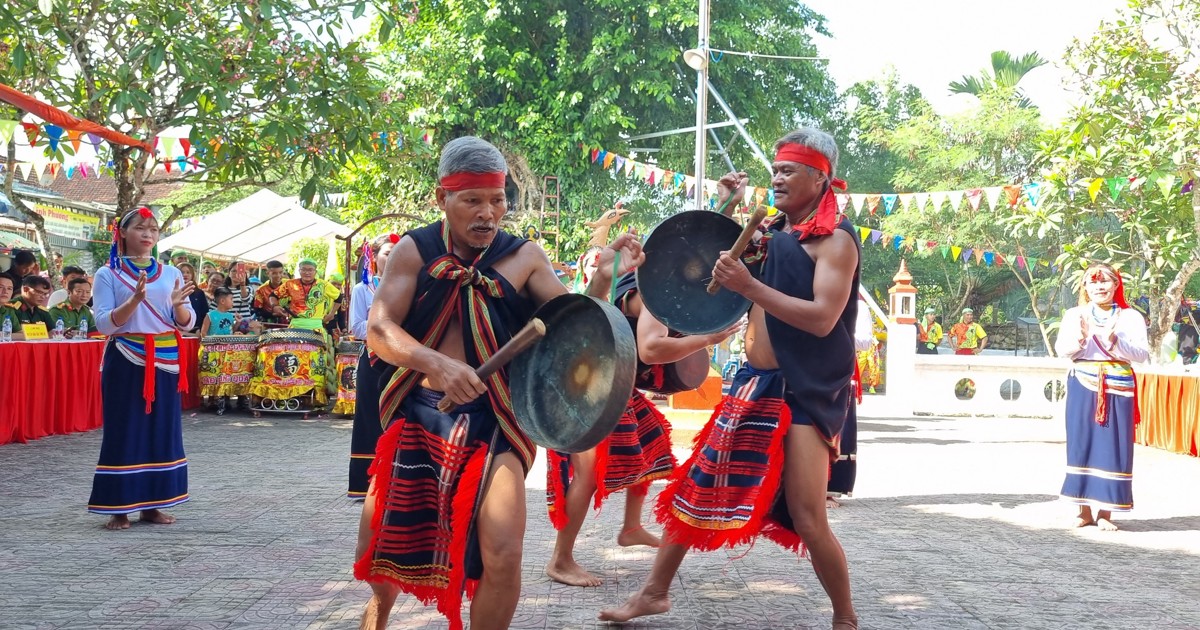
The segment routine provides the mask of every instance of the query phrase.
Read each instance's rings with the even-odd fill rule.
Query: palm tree
[[[992,89],[1002,89],[1012,91],[1022,107],[1033,107],[1032,103],[1017,86],[1024,76],[1033,69],[1049,63],[1037,53],[1033,52],[1015,58],[1006,51],[994,51],[991,56],[992,73],[985,69],[978,75],[965,75],[961,79],[950,83],[950,92],[956,94],[969,94],[977,96]]]

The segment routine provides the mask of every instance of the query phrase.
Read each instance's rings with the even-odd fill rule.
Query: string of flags
[[[981,187],[962,190],[909,193],[836,193],[839,210],[848,215],[859,216],[889,215],[902,210],[922,212],[931,210],[937,213],[947,202],[952,210],[959,209],[965,201],[973,211],[979,211],[985,202],[994,211],[1002,207],[1015,207],[1023,203],[1037,209],[1051,186],[1048,182],[1031,182],[1026,184]],[[583,155],[602,168],[632,179],[639,179],[647,184],[694,198],[697,189],[708,198],[709,205],[715,207],[717,195],[717,181],[706,179],[698,186],[693,176],[664,169],[598,148],[581,145]],[[1067,193],[1073,198],[1076,186],[1085,183],[1087,193],[1093,202],[1106,190],[1114,202],[1126,191],[1149,182],[1150,178],[1126,177],[1110,177],[1076,181]],[[1156,175],[1152,179],[1164,198],[1190,192],[1193,183],[1171,174]],[[774,205],[774,191],[768,188],[754,187],[747,191],[747,196],[753,204]]]
[[[981,247],[943,243],[936,240],[886,232],[863,226],[855,226],[864,245],[877,245],[901,251],[929,251],[940,255],[945,259],[991,267],[1014,266],[1022,270],[1049,268],[1057,272],[1058,268],[1050,259],[1021,255],[1004,254]],[[615,169],[618,173],[690,198],[696,194],[696,179],[688,175],[674,172],[598,149],[583,147],[584,154],[594,163],[605,169]],[[968,191],[949,191],[945,193],[924,193],[903,195],[861,195],[860,204],[851,199],[860,195],[837,195],[839,206],[844,213],[850,207],[862,209],[872,202],[868,197],[877,197],[873,203],[883,206],[888,214],[896,210],[897,204],[919,203],[918,208],[924,208],[926,203],[937,203],[935,196],[943,201],[960,202],[969,198]],[[1041,188],[1013,187],[997,187],[996,201],[991,201],[987,189],[978,189],[977,199],[987,198],[993,206],[1002,199],[1000,195],[1013,195],[1004,189],[1015,189],[1020,203],[1020,196],[1040,200]],[[754,204],[774,205],[773,191],[759,188],[746,192]],[[706,180],[701,188],[701,193],[709,196],[709,206],[716,207],[716,181]],[[915,199],[922,194],[921,202]]]
[[[33,176],[45,186],[61,175],[71,179],[77,176],[83,178],[114,174],[115,168],[113,161],[100,155],[105,141],[95,134],[64,129],[58,125],[10,120],[0,120],[0,147],[12,142],[20,146],[34,148],[41,141],[51,154],[57,153],[64,145],[69,145],[76,159],[69,164],[65,164],[40,152],[28,160],[17,161],[12,165],[22,182]],[[196,147],[189,138],[161,135],[152,140],[156,160],[148,165],[149,170],[161,169],[166,172],[196,172],[203,169],[202,158],[210,151],[217,152],[223,144],[222,138],[214,138]],[[397,131],[379,131],[370,133],[370,141],[375,151],[404,148],[406,133]],[[433,130],[424,130],[417,140],[430,147],[434,140]],[[80,148],[90,147],[89,155],[80,155]],[[0,172],[7,165],[0,163]]]

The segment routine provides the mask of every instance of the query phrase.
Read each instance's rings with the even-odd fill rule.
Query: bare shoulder
[[[397,243],[388,257],[387,266],[385,277],[393,272],[406,273],[416,273],[424,262],[415,241],[409,236],[405,234]]]
[[[551,262],[547,253],[539,244],[534,241],[527,241],[518,249],[517,254],[523,265],[528,265],[531,271],[534,267],[542,266],[551,266]]]
[[[818,240],[813,248],[814,259],[827,259],[833,261],[839,261],[856,262],[859,256],[859,247],[852,235],[841,229],[835,229],[832,234]]]

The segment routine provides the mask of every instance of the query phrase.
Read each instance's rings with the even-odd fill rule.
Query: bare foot
[[[623,623],[632,619],[643,616],[668,613],[671,607],[669,598],[665,593],[660,596],[650,595],[640,591],[633,595],[619,608],[602,610],[599,614],[598,619],[604,621]]]
[[[1075,522],[1075,527],[1080,528],[1090,526],[1095,524],[1092,512],[1091,507],[1087,505],[1081,505]]]
[[[1074,527],[1079,528],[1095,525],[1096,521],[1080,516],[1075,519]]]
[[[832,625],[832,630],[858,630],[859,628],[857,617],[852,617],[850,618],[840,619],[834,618]]]
[[[627,528],[620,533],[617,539],[618,544],[623,547],[636,546],[640,545],[658,548],[661,544],[661,539],[647,531],[645,528],[639,525],[633,528]]]
[[[572,559],[558,560],[553,560],[545,567],[546,575],[555,581],[572,586],[587,587],[596,587],[602,584],[601,580],[585,570]]]
[[[167,514],[156,509],[151,510],[146,510],[142,511],[141,516],[139,520],[150,523],[167,525],[172,524],[177,520],[174,517]]]
[[[831,495],[827,495],[826,500],[827,509],[834,509],[842,507],[842,504],[838,501]]]
[[[1104,531],[1118,531],[1119,529],[1109,518],[1101,517],[1096,520],[1096,524],[1099,530]]]
[[[105,524],[105,528],[109,530],[122,530],[130,528],[130,522],[128,516],[124,514],[120,514],[111,516],[110,520]]]

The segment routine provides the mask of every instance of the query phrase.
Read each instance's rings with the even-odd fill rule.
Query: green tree
[[[1163,336],[1169,331],[1189,281],[1200,268],[1200,185],[1194,185],[1189,196],[1179,193],[1185,181],[1200,183],[1200,73],[1200,5],[1190,0],[1134,0],[1119,17],[1107,23],[1089,40],[1075,42],[1067,52],[1067,64],[1085,99],[1043,142],[1039,163],[1053,186],[1041,208],[1015,217],[1013,227],[1027,232],[1054,233],[1065,243],[1058,262],[1073,269],[1070,280],[1077,286],[1087,260],[1111,261],[1134,279],[1127,292],[1150,296],[1150,338],[1153,357],[1158,358]]]
[[[368,63],[372,57],[362,42],[341,37],[351,16],[361,16],[368,7],[368,0],[298,3],[291,0],[209,0],[180,3],[148,3],[135,0],[53,1],[47,13],[38,6],[46,0],[11,0],[0,6],[0,33],[17,33],[1,40],[11,53],[8,63],[0,63],[0,81],[31,91],[81,117],[147,140],[168,129],[186,129],[202,169],[187,174],[184,180],[205,182],[213,198],[232,188],[273,183],[272,175],[303,180],[301,193],[306,199],[315,196],[319,182],[335,172],[353,152],[369,145],[380,89]],[[109,153],[117,179],[119,213],[136,206],[146,185],[155,182],[156,157],[137,149],[113,146]],[[188,210],[189,202],[172,206],[163,227]],[[189,203],[200,203],[207,199],[201,195]]]
[[[1013,213],[1004,194],[994,208],[981,198],[978,211],[966,199],[916,211],[905,209],[881,219],[881,229],[889,233],[917,236],[938,242],[936,249],[921,253],[933,259],[942,272],[949,295],[948,313],[969,305],[982,313],[985,306],[1006,303],[1009,316],[1029,314],[1038,319],[1046,352],[1052,352],[1049,338],[1052,314],[1061,300],[1059,279],[1052,268],[1018,264],[1015,256],[1048,260],[1061,251],[1055,235],[1009,232],[1004,221]],[[960,114],[944,118],[928,107],[894,129],[878,129],[872,137],[901,159],[892,180],[897,190],[910,192],[965,190],[1029,181],[1033,173],[1031,167],[1042,131],[1037,108],[1025,108],[1012,90],[997,88],[980,93],[980,106]],[[1010,256],[1003,266],[990,268],[944,256],[942,246],[981,247]],[[1028,308],[1015,309],[1009,294],[1015,291],[1024,291]],[[1017,205],[1024,205],[1024,194]]]
[[[516,223],[529,222],[528,214],[539,209],[543,174],[561,177],[564,212],[591,212],[591,219],[620,199],[642,195],[635,183],[608,188],[601,180],[612,177],[581,158],[580,146],[601,147],[628,155],[631,148],[647,146],[647,141],[630,144],[629,135],[693,126],[695,74],[680,63],[683,50],[695,45],[697,18],[694,1],[577,3],[560,0],[510,1],[478,4],[417,1],[410,21],[380,22],[379,30],[387,33],[385,74],[392,80],[391,91],[399,96],[400,118],[423,128],[435,129],[439,140],[473,133],[494,142],[506,154],[518,191]],[[715,55],[710,65],[713,82],[741,117],[753,120],[751,134],[766,147],[785,131],[803,122],[821,120],[837,101],[823,62],[784,62]],[[711,46],[719,48],[803,56],[815,55],[812,35],[825,32],[823,18],[804,6],[786,0],[734,1],[713,6]],[[648,142],[658,166],[680,172],[692,172],[693,136],[685,134]],[[411,199],[428,199],[434,183],[427,170],[387,168],[391,190],[404,190]],[[731,143],[732,160],[743,169],[752,170],[754,161],[744,142]],[[709,120],[726,120],[715,102],[710,107]],[[589,192],[607,192],[606,199],[588,198]],[[709,169],[724,169],[713,157]],[[386,206],[384,199],[369,205]]]
[[[1019,82],[1031,71],[1048,63],[1035,51],[1016,58],[1008,51],[994,51],[991,56],[992,71],[983,70],[977,75],[965,75],[960,79],[950,83],[950,92],[957,94],[969,94],[978,96],[997,88],[1015,92],[1021,107],[1032,107],[1033,105],[1018,88]]]
[[[930,106],[917,87],[910,84],[902,84],[894,69],[889,69],[881,78],[857,83],[842,93],[837,110],[831,115],[830,128],[838,142],[841,153],[839,163],[840,176],[848,182],[850,192],[879,193],[896,192],[892,181],[902,162],[901,157],[891,151],[881,140],[882,135],[893,131],[913,117],[929,111]]]

